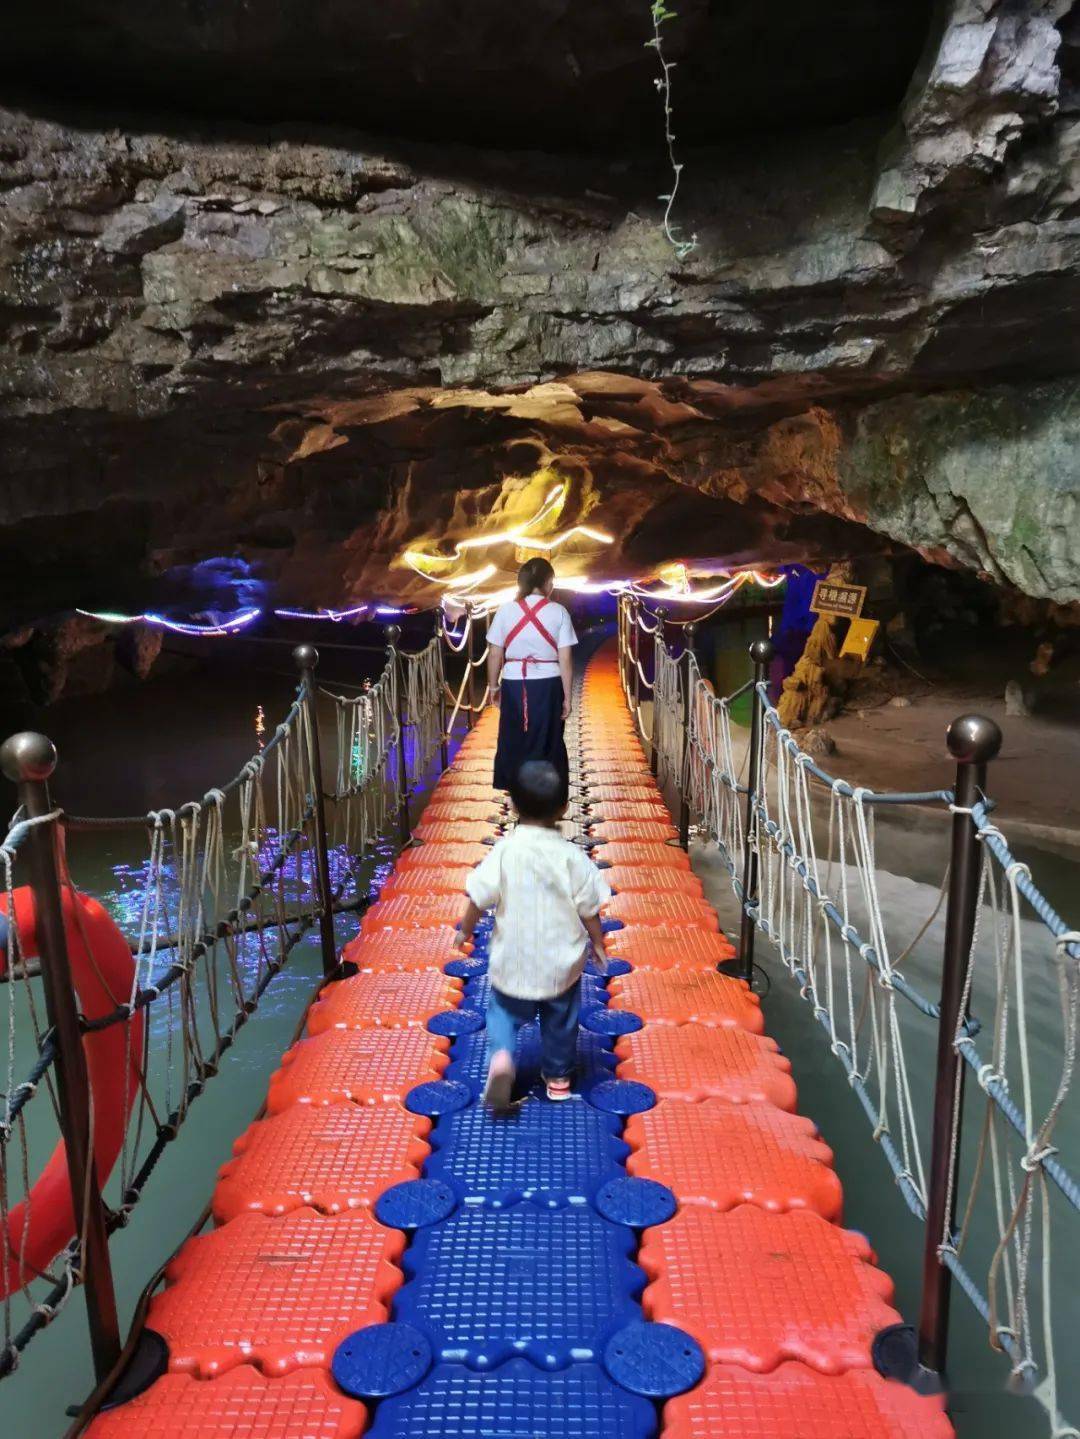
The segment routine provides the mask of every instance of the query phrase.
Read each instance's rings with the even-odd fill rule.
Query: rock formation
[[[670,43],[687,58],[679,130],[685,165],[679,219],[698,247],[680,263],[661,234],[657,196],[669,182],[636,96],[654,101],[646,5],[619,1],[607,19],[557,0],[528,0],[507,33],[505,6],[485,0],[449,35],[420,4],[395,31],[384,10],[326,0],[256,0],[231,27],[193,7],[143,7],[126,0],[88,2],[48,71],[35,59],[53,8],[16,0],[6,38],[7,109],[0,114],[0,549],[4,564],[0,632],[79,605],[127,609],[168,601],[196,607],[214,587],[260,584],[281,603],[340,604],[376,592],[428,598],[432,591],[397,563],[407,543],[458,536],[513,506],[528,476],[550,465],[574,482],[566,518],[604,524],[618,540],[597,562],[611,575],[673,558],[821,560],[903,545],[1060,606],[1080,600],[1080,328],[1080,9],[1063,0],[950,0],[931,26],[923,5],[835,0],[807,31],[804,5],[773,3],[774,62],[763,78],[734,21],[755,7],[686,4]],[[202,563],[229,556],[241,577],[206,579]],[[721,60],[737,101],[716,88]],[[368,133],[340,127],[354,113]],[[268,123],[288,103],[290,124]],[[788,53],[807,34],[799,66]]]

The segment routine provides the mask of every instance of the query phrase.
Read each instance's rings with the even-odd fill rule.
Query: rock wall
[[[829,558],[895,542],[1062,604],[1080,599],[1076,445],[1080,291],[1080,26],[1067,0],[956,0],[944,7],[899,112],[688,152],[679,222],[699,243],[681,264],[662,236],[655,197],[667,180],[651,153],[545,155],[373,141],[353,132],[124,117],[100,105],[71,116],[44,102],[0,113],[0,608],[10,627],[80,602],[122,608],[184,581],[207,556],[240,555],[285,600],[338,604],[374,588],[416,596],[418,583],[393,564],[409,540],[480,523],[533,468],[553,462],[576,481],[574,506],[618,533],[610,570],[673,556]]]

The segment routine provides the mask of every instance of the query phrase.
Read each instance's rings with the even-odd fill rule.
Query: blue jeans
[[[541,1038],[542,1073],[545,1079],[568,1078],[575,1067],[581,991],[580,977],[570,988],[554,998],[543,1000],[522,999],[508,996],[491,987],[486,1016],[489,1058],[502,1049],[514,1053],[519,1029],[539,1015]]]

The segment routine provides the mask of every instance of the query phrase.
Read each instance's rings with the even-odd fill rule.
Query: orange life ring
[[[95,900],[64,884],[61,889],[63,917],[72,972],[82,1014],[90,1020],[107,1014],[130,998],[135,963],[128,942],[105,909]],[[140,1010],[128,1021],[83,1036],[92,1101],[95,1158],[99,1183],[103,1186],[120,1153],[129,1113],[138,1095],[145,1016]],[[73,1237],[77,1226],[62,1139],[24,1200],[9,1211],[7,1226],[7,1263],[0,1277],[0,1299],[42,1274]],[[17,926],[21,953],[27,959],[38,956],[35,905],[29,886],[14,890],[14,921]],[[5,896],[0,902],[0,919],[11,920]],[[0,950],[0,974],[6,966],[9,956]]]

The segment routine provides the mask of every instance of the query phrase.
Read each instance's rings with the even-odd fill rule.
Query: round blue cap
[[[628,1011],[616,1010],[604,1007],[589,1008],[582,1016],[581,1023],[583,1027],[601,1035],[614,1036],[624,1035],[640,1030],[643,1026],[643,1020],[638,1016]]]
[[[377,1220],[388,1227],[404,1230],[412,1230],[440,1222],[449,1216],[456,1207],[457,1201],[453,1190],[443,1181],[428,1179],[415,1179],[396,1184],[384,1191],[375,1202],[374,1211]]]
[[[451,1037],[473,1033],[484,1027],[484,1017],[478,1011],[465,1007],[437,1013],[426,1023],[428,1031],[437,1035]]]
[[[421,1084],[410,1090],[405,1098],[405,1107],[412,1113],[433,1118],[455,1112],[470,1103],[472,1096],[468,1086],[456,1081],[440,1080]]]
[[[610,1079],[594,1084],[586,1093],[587,1100],[595,1108],[613,1114],[625,1117],[652,1109],[657,1104],[657,1096],[654,1090],[644,1083],[630,1080]]]
[[[357,1398],[379,1398],[398,1394],[415,1386],[431,1366],[432,1352],[428,1341],[420,1331],[405,1323],[387,1323],[367,1326],[356,1331],[340,1343],[333,1356],[332,1371],[336,1383],[347,1393]]]
[[[673,1217],[677,1210],[677,1201],[671,1190],[656,1181],[629,1176],[610,1180],[600,1188],[595,1199],[595,1207],[605,1219],[636,1229],[643,1229],[665,1223]]]
[[[631,1392],[658,1399],[671,1397],[691,1389],[704,1375],[706,1366],[704,1353],[697,1341],[683,1331],[669,1324],[637,1321],[616,1332],[605,1346],[603,1360],[605,1369],[614,1381]]]

